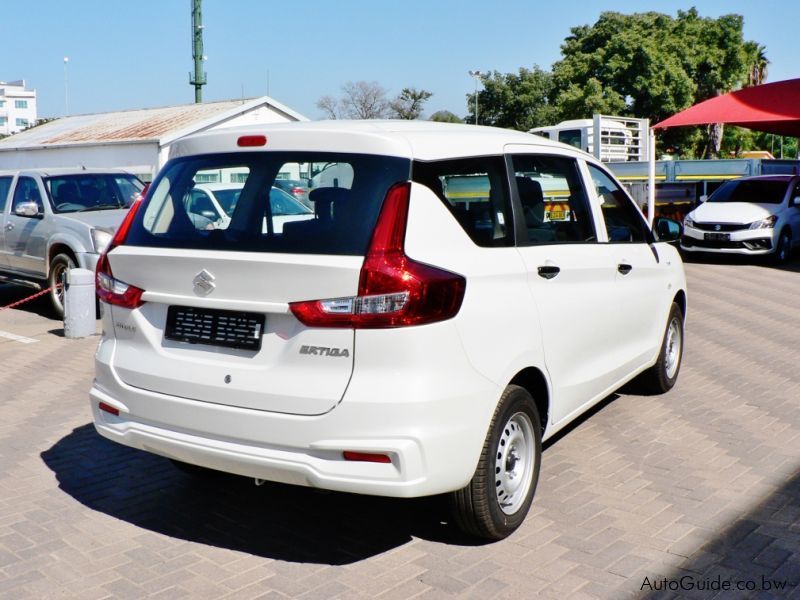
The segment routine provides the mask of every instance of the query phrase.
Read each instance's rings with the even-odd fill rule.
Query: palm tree
[[[763,84],[767,78],[769,61],[766,56],[766,46],[753,42],[745,42],[744,49],[748,66],[747,79],[744,87],[751,87]]]

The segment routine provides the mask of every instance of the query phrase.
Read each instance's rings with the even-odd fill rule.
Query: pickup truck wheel
[[[51,304],[54,311],[58,317],[63,319],[64,313],[64,286],[66,279],[67,271],[76,267],[74,259],[68,254],[62,253],[54,256],[50,263],[48,281],[48,287],[51,288],[50,294]],[[61,287],[55,288],[59,283]]]
[[[677,379],[680,368],[683,351],[684,329],[684,320],[681,308],[673,302],[669,315],[657,363],[638,376],[636,383],[639,391],[645,394],[658,394],[665,393],[673,387]]]
[[[532,502],[538,480],[541,460],[541,428],[539,416],[533,398],[525,389],[511,384],[504,391],[491,422],[474,477],[465,488],[451,493],[451,507],[455,523],[464,532],[474,536],[495,540],[503,539],[517,529],[524,520]]]

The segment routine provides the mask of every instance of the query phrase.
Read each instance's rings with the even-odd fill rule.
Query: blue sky
[[[655,10],[674,15],[677,10],[696,6],[703,17],[737,12],[745,17],[745,38],[767,45],[770,81],[799,77],[797,26],[800,21],[800,3],[789,0],[675,2],[647,0],[563,0],[556,2],[509,0],[494,2],[466,0],[406,0],[402,2],[355,0],[280,2],[272,0],[203,0],[207,81],[203,99],[212,100],[268,95],[313,119],[322,116],[315,103],[323,95],[338,95],[343,82],[360,80],[377,81],[393,96],[404,87],[424,88],[435,93],[426,106],[426,114],[445,108],[461,116],[467,113],[465,95],[475,88],[468,69],[511,71],[537,64],[547,69],[560,55],[560,45],[572,26],[594,23],[602,11],[636,12]],[[74,114],[189,103],[195,98],[188,82],[191,68],[190,0],[0,0],[0,80],[25,79],[38,93],[40,116],[61,116],[65,111],[64,56],[68,56],[69,109]]]

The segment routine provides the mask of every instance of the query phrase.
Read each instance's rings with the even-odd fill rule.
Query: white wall
[[[108,144],[102,145],[28,149],[0,151],[0,170],[8,170],[34,168],[44,168],[84,166],[88,168],[121,168],[137,175],[148,174],[153,175],[158,161],[158,145],[154,142],[133,144]]]

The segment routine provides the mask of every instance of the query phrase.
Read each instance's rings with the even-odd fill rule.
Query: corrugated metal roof
[[[252,109],[254,101],[259,105],[266,103],[281,110],[289,110],[278,103],[264,97],[259,99],[235,100],[113,112],[64,117],[22,132],[0,141],[0,150],[69,145],[157,141],[170,137],[175,133],[200,125],[216,117],[227,118],[232,114]]]

